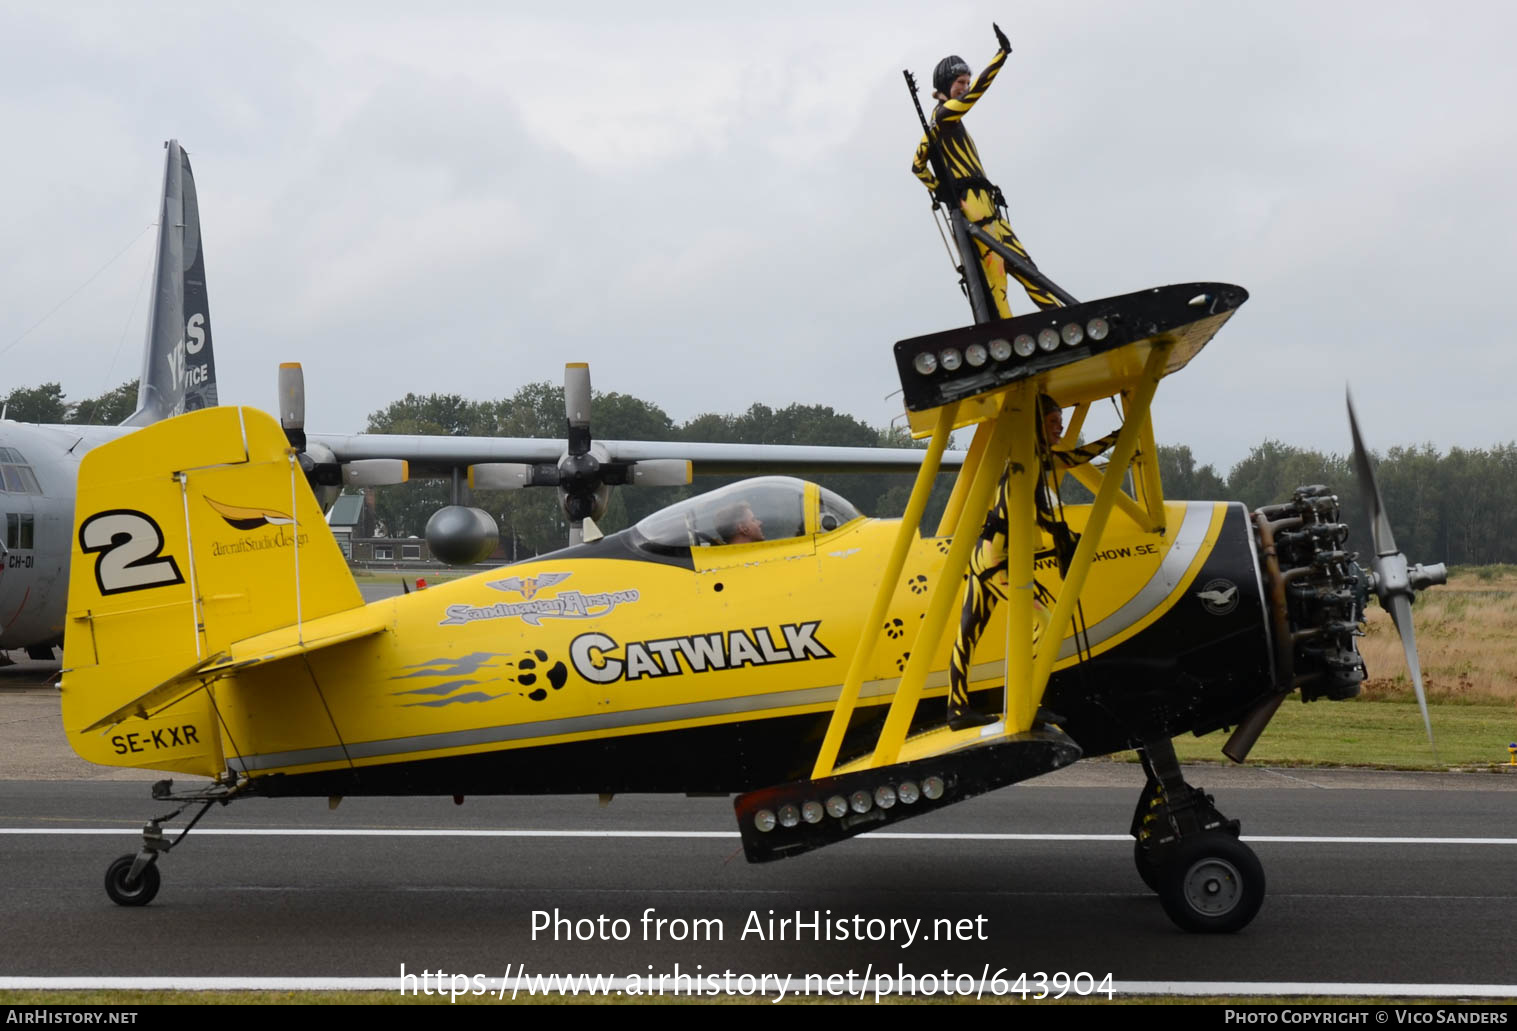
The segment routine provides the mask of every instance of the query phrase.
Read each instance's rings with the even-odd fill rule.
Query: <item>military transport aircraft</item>
[[[80,458],[90,449],[136,427],[217,403],[217,389],[199,227],[198,202],[188,158],[176,140],[167,142],[152,300],[136,410],[121,426],[35,425],[0,420],[0,510],[6,524],[0,546],[0,650],[25,649],[35,658],[49,658],[62,639],[75,479]]]

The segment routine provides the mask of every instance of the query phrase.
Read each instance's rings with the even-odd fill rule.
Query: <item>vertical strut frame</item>
[[[878,640],[878,632],[900,579],[911,544],[917,534],[959,406],[955,403],[946,407],[941,411],[926,455],[919,470],[915,484],[868,616],[861,631],[838,702],[834,710],[812,773],[813,779],[830,775],[835,765],[840,747],[858,698],[864,672],[873,656]]]
[[[1037,519],[1036,493],[1043,477],[1038,451],[1040,381],[1029,379],[1002,388],[995,416],[980,423],[938,529],[953,538],[929,598],[917,636],[866,769],[897,763],[949,622],[962,596],[962,586],[987,511],[993,506],[1002,471],[1007,470],[1007,579],[1004,714],[1000,734],[1008,738],[1030,730],[1113,510],[1118,510],[1148,531],[1162,531],[1165,519],[1150,415],[1151,405],[1174,344],[1162,337],[1154,342],[1141,371],[1121,395],[1123,422],[1104,473],[1081,465],[1067,471],[1095,492],[1095,499],[1050,615],[1037,609],[1033,562],[1042,538]],[[813,780],[832,775],[890,604],[895,594],[960,405],[956,402],[938,411],[928,455],[919,474],[812,771]],[[1079,403],[1065,439],[1077,436],[1091,404]],[[1122,488],[1130,468],[1142,505]]]

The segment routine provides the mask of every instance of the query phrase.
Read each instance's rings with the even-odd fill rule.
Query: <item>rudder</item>
[[[292,450],[274,419],[254,409],[218,406],[143,428],[84,456],[79,471],[63,680],[63,725],[77,753],[94,762],[216,775],[223,767],[210,689],[177,694],[161,711],[151,706],[103,733],[84,729],[157,687],[182,678],[227,652],[232,642],[361,606],[362,598]]]

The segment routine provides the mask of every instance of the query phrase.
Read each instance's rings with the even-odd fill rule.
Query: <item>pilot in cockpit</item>
[[[724,508],[717,516],[715,526],[723,544],[731,545],[758,542],[765,540],[763,524],[754,513],[750,504],[745,501],[738,501]]]

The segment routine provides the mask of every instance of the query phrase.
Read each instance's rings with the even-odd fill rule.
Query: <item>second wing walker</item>
[[[972,326],[895,345],[912,424],[932,440],[904,519],[872,520],[817,485],[777,476],[742,482],[668,508],[617,534],[404,597],[364,604],[281,426],[255,409],[213,408],[142,429],[85,456],[80,473],[63,686],[64,724],[75,750],[93,762],[213,778],[187,790],[161,780],[153,795],[179,807],[146,825],[142,850],[110,864],[106,890],[121,905],[146,904],[158,891],[167,819],[251,796],[732,793],[747,857],[758,862],[800,854],[1097,755],[1138,747],[1148,776],[1132,822],[1138,871],[1182,928],[1231,932],[1249,923],[1264,897],[1264,873],[1232,821],[1182,778],[1170,738],[1235,726],[1225,751],[1240,762],[1284,697],[1347,698],[1364,676],[1354,639],[1371,587],[1394,607],[1439,573],[1405,565],[1385,529],[1370,573],[1347,552],[1335,497],[1318,486],[1252,515],[1238,504],[1165,500],[1148,412],[1162,378],[1186,366],[1247,298],[1239,287],[1205,283],[1168,287]],[[1073,407],[1072,440],[1091,405],[1113,397],[1124,415],[1104,470],[1076,462],[1040,429],[1040,396]],[[974,426],[974,440],[939,526],[919,525],[950,431]],[[1095,494],[1092,505],[1057,501],[1062,477],[1075,475]],[[987,531],[1004,524],[1000,554],[986,566]]]

